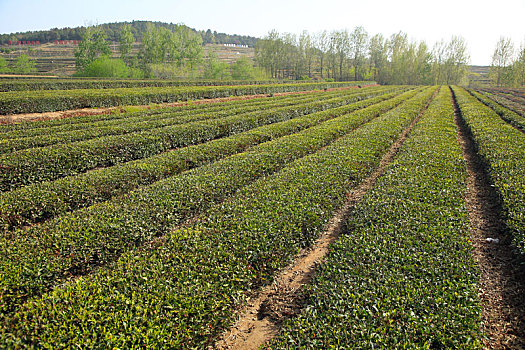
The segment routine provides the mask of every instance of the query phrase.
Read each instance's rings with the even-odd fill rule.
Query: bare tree
[[[380,83],[385,83],[386,81],[385,71],[387,66],[388,60],[388,54],[387,43],[385,39],[382,34],[376,34],[370,39],[369,46],[369,58],[371,69],[373,69],[374,79]]]
[[[495,81],[498,87],[504,83],[508,83],[510,67],[512,63],[512,59],[514,52],[514,47],[512,42],[510,38],[501,37],[496,45],[492,58],[492,61],[490,69],[490,74]]]

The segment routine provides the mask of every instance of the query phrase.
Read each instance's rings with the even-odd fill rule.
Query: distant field
[[[506,280],[494,266],[519,269],[519,254],[525,254],[525,116],[517,106],[525,106],[523,90],[469,90],[454,86],[366,86],[371,82],[267,84],[227,86],[148,86],[171,82],[38,79],[0,80],[0,86],[13,86],[0,93],[0,114],[55,111],[92,106],[127,106],[118,112],[0,125],[0,348],[236,348],[290,349],[365,348],[479,349],[494,341],[500,348],[525,346],[520,320],[525,318],[518,299],[513,309],[501,304],[501,292],[487,286],[490,280]],[[253,98],[140,110],[131,105],[246,95]],[[295,274],[298,263],[306,258],[312,265]],[[481,253],[487,249],[499,259],[492,261]],[[510,318],[505,330],[493,326]],[[295,275],[301,277],[297,285],[290,284]],[[138,84],[126,88],[112,84]]]

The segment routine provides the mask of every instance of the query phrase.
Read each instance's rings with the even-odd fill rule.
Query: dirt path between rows
[[[104,108],[87,108],[63,111],[37,113],[33,113],[6,115],[0,115],[0,124],[11,124],[26,121],[34,121],[69,118],[90,115],[98,115],[111,113],[117,111],[124,113],[125,109],[121,106]],[[269,94],[262,94],[228,97],[218,98],[172,103],[157,104],[153,107],[149,105],[131,106],[138,109],[153,109],[171,107],[184,106],[190,104],[194,105],[205,104],[209,104],[232,101],[239,100],[246,100],[269,97],[270,96],[281,96],[298,94],[319,93],[321,90],[307,90],[309,91],[285,92]],[[378,84],[372,85],[352,86],[348,87],[327,89],[321,91],[327,91],[344,90],[368,87],[378,86]]]
[[[347,195],[347,200],[328,224],[326,229],[312,246],[300,252],[294,263],[283,269],[275,279],[273,283],[263,288],[244,308],[239,311],[239,318],[235,324],[223,334],[215,345],[215,349],[244,350],[258,349],[277,335],[279,331],[280,324],[285,320],[292,317],[300,312],[302,307],[302,287],[311,282],[317,267],[328,252],[330,245],[338,239],[345,227],[345,219],[353,208],[373,186],[378,178],[383,174],[387,165],[391,163],[412,129],[430,104],[430,100],[425,107],[409,126],[402,132],[398,139],[390,148],[387,153],[383,156],[377,169],[356,188]],[[436,91],[431,100],[436,96]]]
[[[480,277],[478,294],[481,302],[483,330],[485,334],[484,345],[485,349],[525,349],[525,265],[520,265],[521,261],[519,253],[512,245],[504,220],[504,214],[498,194],[491,183],[486,167],[476,150],[475,143],[455,100],[453,100],[456,112],[455,121],[458,127],[458,139],[461,145],[467,165],[468,175],[468,190],[466,202],[471,224],[470,235],[473,247],[473,256],[479,268]],[[500,240],[495,243],[492,239]]]

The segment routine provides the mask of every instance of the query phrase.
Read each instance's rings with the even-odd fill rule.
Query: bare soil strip
[[[482,316],[483,330],[485,334],[484,345],[485,349],[525,349],[525,266],[520,255],[512,245],[504,220],[504,214],[498,194],[491,182],[484,163],[482,159],[476,151],[476,147],[469,129],[463,118],[455,100],[455,120],[458,127],[458,138],[467,164],[468,176],[468,190],[466,201],[471,223],[471,237],[474,258],[478,265],[480,276],[478,293],[482,307]],[[497,244],[488,238],[500,240]]]
[[[378,168],[356,188],[347,195],[347,200],[328,224],[326,229],[312,246],[301,251],[294,262],[281,271],[272,284],[262,288],[260,292],[249,300],[246,306],[239,310],[239,318],[235,324],[223,334],[215,345],[215,349],[244,350],[258,349],[277,335],[281,322],[299,313],[302,308],[302,287],[311,282],[317,267],[328,252],[330,245],[338,239],[345,227],[345,219],[354,207],[373,186],[378,178],[382,175],[387,165],[391,163],[412,129],[429,105],[430,101],[414,121],[404,130],[398,139],[382,158]],[[437,95],[436,91],[431,100]]]
[[[114,112],[120,112],[124,114],[125,110],[121,105],[116,107],[100,108],[87,108],[71,110],[39,113],[34,113],[7,115],[0,115],[0,124],[12,124],[24,121],[35,121],[55,119],[61,119],[82,116],[108,114]],[[259,98],[263,98],[271,96],[281,96],[299,94],[303,94],[319,92],[319,90],[307,90],[309,91],[287,92],[268,94],[249,95],[229,97],[208,99],[171,103],[155,104],[155,106],[147,105],[133,106],[134,108],[147,110],[152,109],[171,107],[183,106],[191,104],[193,105],[217,103],[238,100],[246,100]],[[331,88],[323,91],[345,90],[350,89],[378,86],[378,84],[374,85],[353,86],[340,88]]]

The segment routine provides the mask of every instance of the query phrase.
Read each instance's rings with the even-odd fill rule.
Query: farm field
[[[237,349],[411,348],[440,349],[525,348],[524,264],[525,234],[525,94],[520,90],[474,90],[453,86],[368,86],[368,82],[252,84],[233,86],[169,86],[145,82],[107,81],[30,79],[0,83],[0,115],[54,111],[84,107],[121,106],[256,94],[255,98],[140,110],[128,107],[121,112],[0,125],[0,348]]]

